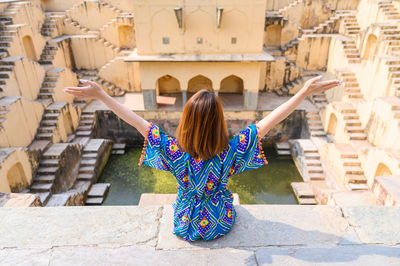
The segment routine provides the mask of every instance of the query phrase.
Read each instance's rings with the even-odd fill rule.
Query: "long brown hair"
[[[186,152],[193,157],[197,159],[207,160],[219,153],[223,151],[224,147],[228,145],[229,140],[221,102],[218,96],[204,89],[202,89],[192,96],[185,105],[177,130],[177,137],[178,147]]]

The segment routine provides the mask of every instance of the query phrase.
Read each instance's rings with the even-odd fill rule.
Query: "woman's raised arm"
[[[98,99],[105,103],[115,114],[126,122],[134,127],[146,138],[146,131],[150,123],[144,119],[128,108],[120,103],[112,97],[107,94],[96,82],[88,80],[81,80],[79,81],[87,86],[81,87],[65,87],[64,91],[78,98],[93,98]]]
[[[324,81],[320,81],[322,75],[317,77],[313,78],[306,81],[302,89],[299,91],[292,97],[289,100],[282,104],[261,120],[257,124],[259,131],[259,137],[261,138],[268,133],[270,129],[287,117],[292,113],[301,102],[308,96],[312,94],[322,92],[337,86],[341,84],[341,81],[337,80]]]

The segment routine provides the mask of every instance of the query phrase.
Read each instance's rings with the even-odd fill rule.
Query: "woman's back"
[[[178,148],[176,139],[167,135],[156,125],[150,123],[143,149],[143,153],[139,164],[147,165],[162,170],[170,171],[176,177],[178,190],[176,201],[173,205],[174,209],[174,234],[182,236],[186,241],[192,241],[202,238],[206,240],[214,239],[227,233],[235,222],[236,214],[233,204],[233,196],[228,187],[229,177],[249,169],[257,168],[268,163],[263,154],[256,125],[252,124],[229,140],[229,143],[222,152],[207,160],[195,159],[187,153]]]

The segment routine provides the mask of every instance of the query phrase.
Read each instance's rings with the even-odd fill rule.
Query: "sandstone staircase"
[[[46,43],[46,44],[45,48],[44,48],[39,60],[39,63],[42,65],[52,65],[55,55],[58,49],[58,45],[50,40]]]
[[[103,202],[110,187],[110,184],[108,183],[96,183],[92,185],[88,193],[86,202],[84,203],[87,205],[101,205]]]
[[[357,47],[355,39],[357,38],[360,33],[360,27],[356,18],[355,14],[351,13],[346,13],[348,14],[342,14],[343,18],[344,28],[344,34],[350,37],[346,40],[342,41],[344,52],[350,64],[351,63],[359,63],[361,62],[360,53]]]
[[[98,31],[95,31],[91,30],[88,28],[79,24],[78,22],[73,20],[72,18],[68,17],[63,20],[65,24],[68,24],[74,28],[79,32],[82,34],[98,34]]]
[[[17,33],[17,31],[13,29],[10,29],[6,27],[6,28],[0,31],[0,59],[8,56],[9,54],[8,49]]]
[[[9,111],[8,106],[4,106],[0,105],[0,130],[2,127],[2,123],[5,121],[5,117]]]
[[[356,76],[354,72],[353,72],[349,69],[345,68],[347,69],[335,69],[337,75],[339,79],[343,81],[345,98],[346,97],[350,99],[363,99],[363,96],[359,87],[359,84]]]
[[[291,153],[290,146],[288,142],[276,142],[275,141],[274,146],[279,158],[282,159],[291,159]]]
[[[325,180],[325,173],[322,165],[320,156],[317,148],[314,143],[311,139],[299,139],[295,141],[297,141],[304,155],[304,167],[302,175],[304,180],[308,182],[309,181],[318,181]]]
[[[49,102],[53,102],[53,97],[54,89],[56,86],[57,81],[59,77],[59,73],[64,69],[62,68],[51,68],[46,71],[46,75],[43,82],[38,95],[38,99],[44,100],[48,100]]]
[[[303,34],[331,34],[335,32],[335,26],[337,22],[341,17],[341,15],[337,13],[336,13],[330,17],[326,20],[322,22],[318,25],[310,29],[304,29],[302,30]]]
[[[341,162],[341,166],[344,171],[344,176],[346,185],[349,190],[368,190],[367,181],[364,175],[363,169],[361,167],[361,161],[359,160],[357,152],[354,150],[350,144],[341,144],[336,144],[336,145],[340,154]]]
[[[392,1],[379,1],[378,3],[378,7],[383,13],[386,17],[387,19],[392,20],[399,20],[400,18],[400,14],[392,3]]]
[[[78,137],[91,137],[93,133],[92,131],[94,126],[95,120],[95,116],[94,112],[84,111],[83,111],[81,115],[78,127],[75,133],[75,136]]]
[[[37,174],[34,176],[33,181],[30,187],[30,193],[37,193],[40,197],[43,206],[47,205],[47,202],[51,196],[52,192],[52,188],[55,180],[55,174],[58,168],[59,163],[60,159],[60,155],[48,154],[46,152],[42,155],[42,159],[39,163],[39,166],[37,170]]]
[[[323,127],[323,125],[318,111],[307,111],[306,114],[307,123],[311,138],[312,137],[326,137],[326,133]]]
[[[291,182],[291,186],[299,204],[302,205],[316,205],[317,203],[315,197],[315,195],[309,183],[305,182]]]
[[[65,16],[65,13],[63,12],[45,12],[45,19],[43,24],[42,25],[41,30],[41,34],[46,37],[51,38],[57,37],[57,35],[58,35],[56,30],[57,26],[57,22],[59,18],[61,18]]]
[[[52,141],[53,137],[53,132],[56,128],[57,127],[58,119],[61,114],[61,111],[64,106],[67,105],[67,102],[54,102],[45,109],[42,119],[36,135],[36,139],[41,140],[47,140]]]
[[[3,91],[2,87],[5,85],[7,80],[11,74],[11,73],[13,70],[14,62],[12,61],[0,61],[0,91]]]
[[[342,103],[340,107],[340,112],[344,121],[345,125],[345,131],[347,135],[348,135],[350,140],[354,141],[361,140],[367,140],[367,135],[362,127],[356,109],[350,104]]]
[[[122,155],[126,153],[125,152],[126,144],[124,143],[114,143],[112,147],[112,154]]]

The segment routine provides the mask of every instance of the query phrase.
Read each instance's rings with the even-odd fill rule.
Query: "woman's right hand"
[[[108,94],[103,90],[99,84],[93,81],[80,79],[81,80],[79,81],[87,86],[79,87],[68,87],[64,88],[64,92],[66,92],[78,98],[99,99],[100,99]]]

